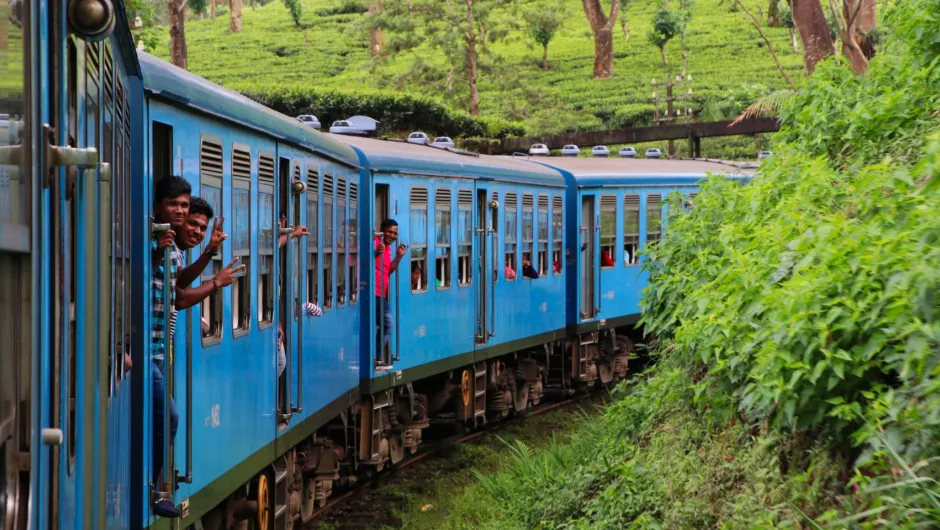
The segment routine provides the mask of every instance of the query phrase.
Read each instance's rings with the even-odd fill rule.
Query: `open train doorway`
[[[391,285],[377,285],[370,294],[373,301],[373,309],[375,332],[375,343],[372,355],[376,367],[389,366],[393,361],[394,356],[392,351],[394,340],[390,340],[383,345],[384,337],[394,337],[394,329],[387,330],[382,305],[388,303],[390,307],[394,307],[390,298],[395,290]],[[373,234],[372,241],[374,245],[383,235],[381,228],[383,221],[392,217],[393,213],[391,206],[390,185],[386,183],[376,183],[374,189],[374,201]],[[374,281],[382,281],[384,277],[374,272],[377,261],[376,255],[373,251],[371,264]],[[390,284],[396,281],[398,274],[393,274],[389,280]],[[377,291],[386,292],[385,299],[377,295]],[[394,257],[394,248],[392,253]]]
[[[580,242],[582,270],[581,283],[581,299],[580,316],[582,320],[592,319],[596,315],[595,286],[595,279],[598,272],[596,268],[596,255],[595,234],[596,229],[595,208],[595,195],[586,195],[582,197],[580,227]]]

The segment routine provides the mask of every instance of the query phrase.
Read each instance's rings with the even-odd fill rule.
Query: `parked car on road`
[[[605,146],[599,145],[592,148],[592,156],[597,157],[609,157],[609,149]]]
[[[624,158],[632,158],[636,156],[636,151],[633,147],[625,146],[618,152],[618,156]]]
[[[302,123],[315,129],[320,129],[321,125],[318,119],[315,115],[299,115],[296,119]]]
[[[454,149],[455,145],[451,138],[442,136],[440,137],[436,137],[431,145],[434,147],[445,148],[449,147]]]
[[[660,149],[656,148],[649,148],[645,153],[645,157],[651,159],[657,159],[662,157],[662,153]]]
[[[769,151],[761,151],[759,155],[759,160],[762,160],[771,156],[773,152]]]
[[[529,154],[535,156],[537,155],[547,156],[551,153],[545,144],[534,144],[530,147]]]
[[[329,132],[333,134],[361,135],[365,134],[364,133],[352,125],[349,121],[345,120],[338,120],[334,121],[330,128]]]
[[[409,135],[407,142],[409,143],[427,145],[431,142],[428,137],[424,132],[414,132]]]
[[[576,157],[580,154],[580,150],[578,146],[571,144],[563,146],[561,152],[562,156],[572,156]]]

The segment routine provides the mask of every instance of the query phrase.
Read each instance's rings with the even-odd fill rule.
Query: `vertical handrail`
[[[498,251],[498,233],[495,227],[491,226],[492,238],[491,260],[492,268],[491,295],[491,310],[489,315],[489,319],[491,326],[489,333],[489,337],[495,337],[496,333],[496,287],[498,280],[499,261],[498,257],[500,253]]]
[[[595,259],[595,269],[597,277],[596,286],[597,288],[594,301],[596,302],[595,315],[596,316],[601,312],[602,304],[602,274],[601,259]],[[596,252],[600,253],[602,249],[600,242],[601,226],[598,221],[595,225],[595,246]]]
[[[192,311],[189,307],[186,311],[186,319],[188,331],[186,335],[186,421],[186,446],[185,473],[181,475],[177,472],[176,477],[176,482],[181,483],[192,484],[193,478],[193,472],[192,457],[193,453],[192,432],[192,407],[193,403],[192,396],[193,338],[194,322],[192,318]],[[197,332],[201,338],[201,326],[196,326]]]
[[[290,331],[292,324],[292,317],[290,309],[292,305],[293,291],[292,287],[293,271],[291,256],[291,246],[290,235],[293,230],[292,225],[279,228],[279,236],[285,234],[289,237],[284,247],[285,271],[286,277],[283,282],[284,288],[280,295],[285,298],[279,306],[286,309],[287,315],[281,314],[280,319],[283,328],[285,347],[285,408],[284,413],[289,417],[293,411],[291,378],[292,380],[292,337]]]
[[[393,274],[394,275],[395,297],[395,318],[394,322],[395,342],[395,350],[392,357],[393,361],[399,361],[400,359],[400,306],[400,282],[397,280],[399,268],[397,266]],[[396,240],[394,256],[397,258],[400,245]],[[389,282],[393,281],[390,276]]]
[[[169,481],[170,476],[169,471],[171,467],[170,414],[170,398],[172,366],[172,356],[170,350],[170,338],[169,322],[172,308],[170,294],[169,270],[170,266],[170,247],[165,247],[163,253],[163,294],[164,322],[165,320],[163,343],[164,361],[163,432],[164,436],[163,445],[159,450],[163,451],[163,468],[160,475],[163,480],[161,494],[171,495],[173,486]],[[153,223],[151,228],[154,235],[171,230],[171,225],[166,223]]]
[[[374,291],[371,298],[374,300],[372,314],[379,328],[379,332],[376,338],[376,347],[380,355],[376,356],[372,352],[372,362],[374,366],[379,357],[383,361],[387,361],[384,346],[384,333],[385,329],[384,322],[384,310],[378,306],[382,303],[383,297],[374,294]],[[379,278],[378,292],[385,293],[386,289],[384,269],[385,265],[384,260],[384,252],[380,255],[376,255],[377,250],[373,249],[373,260],[377,260],[379,263],[380,274],[378,274]],[[377,237],[379,240],[379,244],[384,244],[383,232],[379,231],[374,231],[373,243]],[[374,261],[373,262],[373,275],[375,272]]]
[[[578,246],[583,263],[581,264],[582,270],[587,270],[588,251],[593,249],[583,247],[588,241],[587,233],[589,232],[589,227],[585,225],[579,225],[579,232],[581,236]],[[582,292],[581,298],[578,302],[580,309],[581,320],[588,319],[588,314],[584,303],[585,301],[584,285],[583,281],[578,281]],[[590,255],[593,257],[593,251]]]
[[[295,306],[295,311],[297,315],[297,342],[298,346],[297,353],[297,406],[292,412],[302,413],[303,393],[303,348],[302,344],[303,330],[303,304],[302,300],[306,300],[305,287],[303,284],[303,274],[304,266],[298,261],[304,256],[299,238],[296,242],[297,247],[295,250],[295,264],[299,265],[294,272],[294,276],[293,280],[299,283],[295,289],[296,297],[293,302]]]

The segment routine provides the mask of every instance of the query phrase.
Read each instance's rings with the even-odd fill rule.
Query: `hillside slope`
[[[620,127],[648,122],[652,115],[651,80],[657,78],[661,84],[666,72],[658,50],[645,40],[653,12],[662,4],[657,1],[641,0],[628,4],[627,20],[631,33],[628,41],[618,25],[615,29],[614,77],[604,80],[592,80],[593,40],[579,0],[516,2],[495,15],[505,24],[517,24],[504,39],[489,46],[480,85],[481,112],[484,116],[522,122],[531,134]],[[446,87],[449,68],[442,53],[425,45],[378,61],[369,58],[368,35],[361,24],[366,5],[355,0],[304,1],[303,30],[295,27],[281,1],[243,10],[244,32],[230,34],[227,15],[188,22],[186,30],[191,71],[236,90],[250,90],[267,85],[287,85],[308,90],[335,90],[345,92],[399,92],[437,99],[456,109],[466,109],[466,83],[455,81],[450,91]],[[692,108],[709,119],[731,116],[760,94],[786,87],[757,31],[747,23],[743,12],[730,12],[730,0],[696,0],[688,30],[688,73],[692,75]],[[533,45],[521,23],[521,13],[530,9],[561,9],[568,18],[549,48],[550,71],[540,70],[541,49]],[[801,56],[792,52],[786,28],[766,28],[788,74],[797,82],[803,77]],[[667,54],[677,70],[681,59],[678,36],[667,47]],[[168,36],[164,33],[154,53],[168,59]],[[754,13],[767,2],[747,1]]]

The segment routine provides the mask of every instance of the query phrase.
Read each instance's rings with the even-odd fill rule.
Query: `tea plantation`
[[[647,124],[653,115],[651,82],[655,77],[661,85],[666,74],[658,49],[646,41],[652,13],[663,4],[656,0],[629,1],[625,15],[631,36],[627,40],[618,21],[614,29],[615,57],[613,78],[601,80],[592,79],[593,39],[579,0],[509,2],[492,14],[493,26],[510,30],[502,39],[488,45],[482,63],[480,90],[482,120],[478,126],[453,126],[454,122],[470,119],[465,113],[468,89],[458,70],[448,91],[449,64],[441,51],[426,44],[374,60],[369,55],[369,34],[363,23],[366,9],[365,0],[320,0],[303,2],[302,29],[294,25],[281,1],[244,8],[244,30],[236,35],[229,32],[227,15],[222,10],[214,23],[206,19],[189,21],[186,28],[190,70],[206,78],[251,95],[285,112],[311,111],[325,121],[346,117],[343,112],[363,108],[379,119],[392,120],[391,128],[422,128],[431,133],[471,136],[494,136],[523,132],[511,124],[521,124],[529,134],[612,128]],[[786,87],[762,39],[741,12],[732,12],[731,0],[695,0],[688,28],[688,73],[692,75],[690,106],[706,120],[732,117],[758,96]],[[549,71],[540,69],[541,48],[533,43],[522,20],[525,13],[532,10],[561,10],[566,20],[548,49]],[[802,78],[802,56],[792,51],[787,28],[765,28],[788,74],[797,81]],[[669,61],[677,74],[680,66],[680,40],[677,36],[667,46]],[[165,28],[159,28],[153,53],[168,59],[169,47]],[[767,3],[748,0],[747,4],[755,13]],[[302,99],[309,105],[293,104]]]

